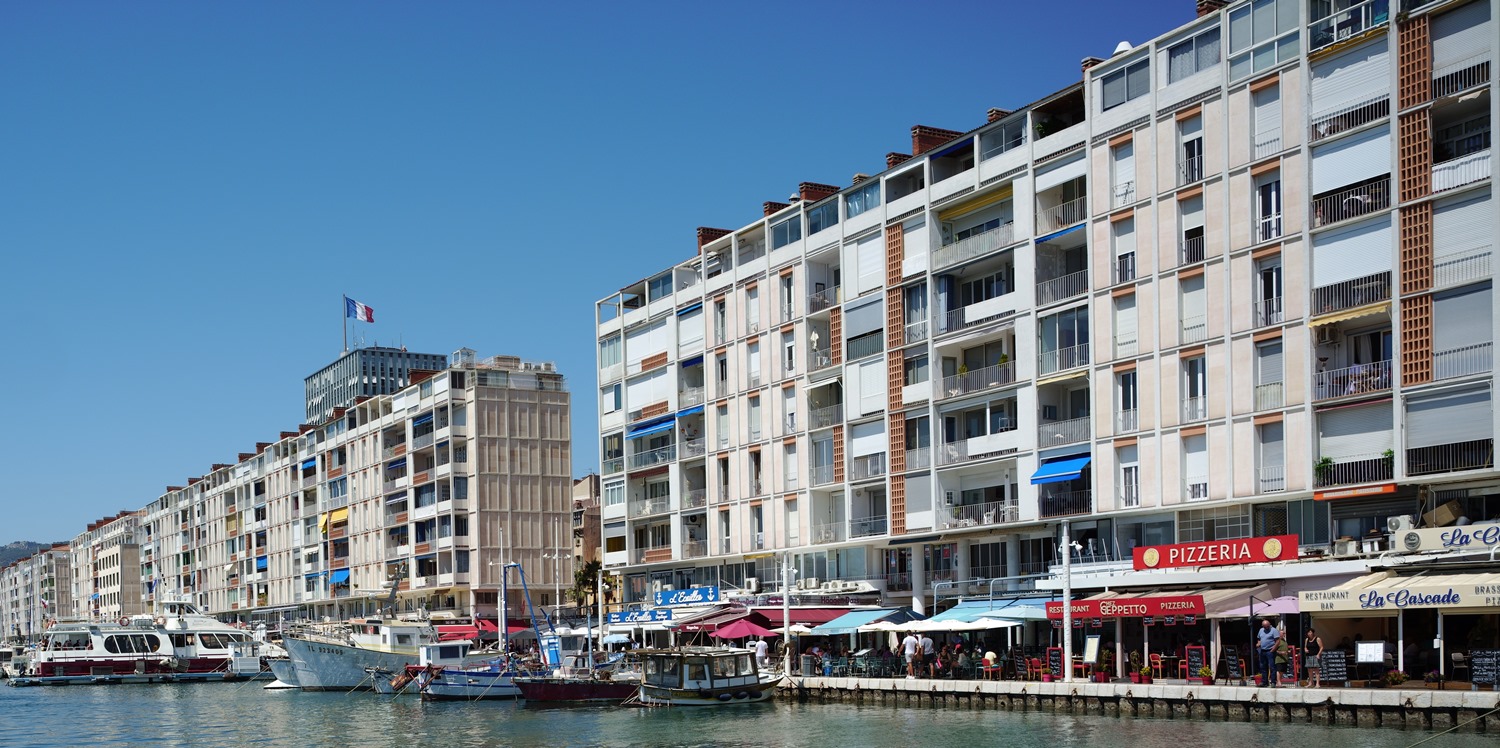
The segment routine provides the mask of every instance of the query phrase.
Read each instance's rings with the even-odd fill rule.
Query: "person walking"
[[[765,668],[770,664],[768,660],[768,652],[769,646],[764,636],[756,641],[755,646],[755,655],[759,667]]]
[[[1276,687],[1277,682],[1276,663],[1276,648],[1281,636],[1280,632],[1272,625],[1268,619],[1261,619],[1261,627],[1257,632],[1257,657],[1262,678],[1261,687]]]
[[[1316,634],[1315,629],[1310,627],[1307,631],[1303,649],[1305,657],[1304,666],[1308,674],[1308,688],[1316,688],[1321,687],[1321,679],[1320,675],[1321,667],[1320,657],[1323,651],[1323,644],[1320,637]]]
[[[936,666],[937,658],[933,640],[925,632],[920,640],[922,655],[922,661],[926,667],[927,678],[936,678]]]
[[[916,660],[919,659],[920,642],[913,632],[908,632],[906,636],[901,643],[903,655],[907,666],[907,679],[915,679],[916,673]]]

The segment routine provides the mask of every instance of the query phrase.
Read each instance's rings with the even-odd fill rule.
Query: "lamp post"
[[[1063,682],[1072,682],[1072,609],[1071,562],[1070,521],[1065,519],[1061,523],[1061,551],[1063,555],[1063,573],[1064,577],[1062,634],[1063,638]]]

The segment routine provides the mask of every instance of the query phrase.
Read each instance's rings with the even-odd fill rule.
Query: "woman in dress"
[[[1308,674],[1307,688],[1321,688],[1320,671],[1320,659],[1323,649],[1323,644],[1313,628],[1309,627],[1307,631],[1303,649],[1305,657],[1304,666]]]

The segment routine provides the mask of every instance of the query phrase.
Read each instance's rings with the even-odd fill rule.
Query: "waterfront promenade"
[[[781,698],[807,701],[994,709],[1243,722],[1280,722],[1444,730],[1451,728],[1500,734],[1500,690],[1432,690],[1419,683],[1407,688],[1260,688],[1252,686],[1157,683],[1150,684],[992,680],[916,680],[851,676],[847,677],[791,677],[781,690]]]

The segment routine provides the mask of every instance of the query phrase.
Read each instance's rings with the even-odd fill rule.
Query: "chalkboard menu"
[[[1469,653],[1471,673],[1471,679],[1473,683],[1490,684],[1500,683],[1500,650],[1492,649],[1476,649]]]
[[[1028,672],[1028,663],[1022,648],[1017,647],[1012,649],[1012,653],[1013,663],[1017,677],[1021,677]]]
[[[1048,660],[1048,667],[1051,674],[1054,678],[1061,678],[1064,672],[1063,661],[1063,652],[1061,647],[1049,647],[1047,652]]]
[[[1244,675],[1241,666],[1237,648],[1232,646],[1226,646],[1222,649],[1227,677],[1231,680],[1244,680]]]
[[[1347,653],[1341,650],[1325,648],[1319,658],[1320,668],[1320,680],[1331,682],[1342,682],[1348,680],[1347,663]]]
[[[1205,648],[1200,646],[1189,646],[1185,648],[1188,677],[1193,678],[1199,677],[1200,669],[1205,666]]]

